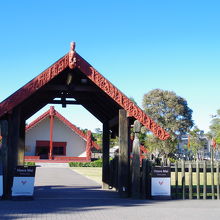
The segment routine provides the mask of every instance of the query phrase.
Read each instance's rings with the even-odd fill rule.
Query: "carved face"
[[[141,125],[139,121],[137,120],[135,120],[134,125],[134,132],[138,132],[139,133],[141,129]]]
[[[70,47],[71,51],[75,51],[75,42],[71,42]]]

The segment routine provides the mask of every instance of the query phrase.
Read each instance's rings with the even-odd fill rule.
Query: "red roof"
[[[9,113],[17,106],[26,100],[53,79],[64,71],[66,70],[77,69],[89,79],[115,103],[117,103],[119,106],[127,111],[127,115],[136,119],[161,140],[165,140],[169,138],[169,134],[154,121],[140,108],[135,104],[102,75],[92,66],[78,54],[75,51],[75,45],[71,44],[71,51],[39,75],[17,91],[2,102],[0,104],[0,118]]]
[[[63,116],[58,112],[54,109],[53,111],[53,115],[56,117],[72,130],[78,135],[85,140],[87,140],[87,135],[85,134],[78,128]],[[36,119],[26,126],[26,131],[30,130],[31,129],[35,126],[40,122],[46,118],[50,116],[50,109],[41,115]],[[92,146],[98,150],[100,149],[100,147],[96,142],[92,141]]]

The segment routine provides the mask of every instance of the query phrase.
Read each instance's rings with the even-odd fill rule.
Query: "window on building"
[[[54,146],[53,149],[53,155],[65,155],[64,147],[62,146]]]

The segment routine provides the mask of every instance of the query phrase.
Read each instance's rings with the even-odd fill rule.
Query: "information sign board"
[[[170,180],[171,172],[170,167],[152,167],[152,171],[151,188],[151,193],[152,197],[170,197],[171,195],[171,182],[170,184],[171,178]]]
[[[34,166],[17,166],[15,170],[13,182],[12,192],[12,196],[33,196],[34,188],[34,184],[36,167]]]

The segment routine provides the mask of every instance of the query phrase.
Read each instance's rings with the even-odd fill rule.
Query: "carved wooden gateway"
[[[64,56],[47,69],[2,102],[0,104],[0,121],[1,123],[2,149],[4,181],[4,192],[3,197],[7,199],[11,194],[11,187],[14,167],[17,165],[22,165],[24,161],[25,121],[44,106],[48,104],[60,104],[64,107],[70,104],[80,104],[96,117],[100,121],[103,123],[103,186],[108,188],[109,172],[109,135],[111,130],[111,135],[119,135],[121,144],[120,147],[121,167],[119,166],[119,183],[123,175],[127,175],[125,179],[129,176],[129,143],[130,139],[128,136],[129,129],[134,120],[137,120],[161,140],[165,140],[169,138],[169,134],[148,116],[136,105],[110,82],[105,78],[86,61],[75,51],[75,44],[72,42],[70,52]],[[125,186],[126,182],[121,181],[121,191],[126,195],[129,191]],[[128,171],[120,175],[120,170],[122,167]]]

